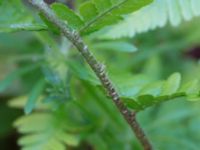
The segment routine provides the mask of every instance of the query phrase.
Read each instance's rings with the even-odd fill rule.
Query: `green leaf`
[[[156,83],[152,83],[148,84],[142,88],[139,94],[137,95],[141,95],[152,94],[150,95],[156,96],[160,95],[163,87],[163,82],[154,82]]]
[[[97,7],[98,11],[103,11],[108,10],[106,9],[112,6],[112,4],[110,0],[93,0],[94,4],[96,4],[96,9]]]
[[[85,2],[80,8],[80,15],[84,18],[85,24],[80,30],[81,34],[87,34],[98,30],[104,27],[118,22],[121,20],[122,20],[122,15],[124,15],[135,11],[146,5],[147,5],[153,1],[151,0],[111,0],[113,1],[107,0],[92,0]]]
[[[8,102],[8,106],[13,108],[24,109],[24,108],[27,103],[28,96],[22,95],[23,96],[16,97],[12,99]],[[37,102],[37,108],[35,109],[42,110],[46,110],[50,107],[48,106],[50,105],[44,104],[43,99],[44,101],[44,97],[42,96],[40,96]]]
[[[41,13],[39,13],[39,15],[40,17],[47,26],[53,33],[57,34],[61,33],[60,32],[59,28],[52,23]]]
[[[94,4],[90,1],[87,2],[83,4],[82,5],[79,10],[81,15],[83,18],[85,22],[90,21],[98,15],[98,11],[95,5],[96,4]]]
[[[0,24],[0,32],[9,32],[24,31],[37,31],[46,30],[47,28],[47,26],[41,24],[33,23],[28,23],[24,22],[26,23],[20,23],[4,24]]]
[[[19,133],[24,133],[25,135],[19,139],[18,144],[24,148],[22,149],[32,149],[37,150],[41,149],[44,150],[48,150],[50,149],[55,150],[59,149],[60,150],[64,150],[66,149],[66,145],[73,146],[77,146],[79,143],[79,137],[74,134],[67,133],[65,130],[65,126],[62,125],[64,125],[63,120],[59,119],[59,117],[54,114],[46,113],[35,113],[30,115],[21,117],[15,121],[14,126],[18,128]]]
[[[43,90],[44,90],[45,84],[45,80],[41,79],[42,80],[39,80],[33,88],[30,94],[29,99],[28,99],[26,104],[24,110],[26,114],[30,114],[35,107],[36,103],[36,102],[40,96]]]
[[[53,3],[51,6],[51,7],[53,10],[57,15],[60,19],[65,20],[66,20],[68,25],[72,28],[78,29],[79,28],[84,25],[84,23],[78,15],[76,14],[70,9],[65,5],[60,3]]]
[[[32,66],[24,67],[16,70],[10,73],[4,80],[0,81],[0,92],[2,92],[8,88],[12,83],[12,82],[18,78],[20,78],[20,76],[24,75],[24,74],[29,72],[38,67],[38,65],[34,65]]]
[[[123,52],[136,52],[137,50],[137,49],[134,45],[124,41],[107,41],[109,42],[105,42],[94,44],[93,47],[95,50],[109,50]]]
[[[154,96],[150,95],[141,95],[140,97],[139,95],[137,102],[144,108],[151,106],[154,104]]]
[[[88,68],[80,63],[72,60],[68,60],[70,61],[67,61],[67,65],[68,65],[70,70],[74,75],[80,79],[85,81],[89,81],[92,84],[96,86],[102,85],[101,84],[100,82],[94,73]]]
[[[115,84],[117,89],[119,92],[121,97],[125,98],[132,97],[130,98],[135,97],[136,97],[143,87],[148,84],[151,83],[149,79],[149,78],[145,77],[147,76],[142,75],[138,74],[140,75],[134,75],[130,74],[124,75],[124,73],[122,77],[121,75],[119,76],[111,76],[112,82],[113,80]]]
[[[135,110],[136,111],[140,111],[149,107],[160,103],[178,98],[186,98],[187,100],[194,101],[200,100],[200,86],[198,85],[199,81],[194,81],[186,83],[181,83],[181,77],[180,73],[173,73],[167,80],[163,81],[157,81],[139,82],[139,85],[136,81],[126,78],[127,82],[125,83],[127,87],[125,88],[124,84],[118,82],[117,87],[120,94],[120,96],[123,100],[124,103],[130,108]],[[127,88],[128,90],[129,88],[128,93],[127,92]],[[133,82],[132,86],[131,82]],[[182,84],[181,86],[179,85]]]
[[[154,2],[147,6],[133,13],[126,17],[124,21],[112,26],[108,29],[111,29],[106,31],[102,37],[107,38],[115,38],[128,37],[132,37],[136,35],[138,33],[145,32],[159,27],[163,27],[168,24],[168,19],[171,25],[176,26],[180,24],[182,20],[186,20],[186,21],[190,20],[194,17],[196,16],[200,16],[200,1],[198,0],[154,0]]]
[[[140,104],[133,99],[128,98],[124,98],[122,99],[123,101],[127,106],[128,107],[137,111],[144,109],[143,108]]]
[[[23,5],[21,0],[12,0],[8,1],[5,0],[1,1],[0,10],[0,31],[1,32],[13,32],[25,30],[28,31],[35,31],[46,30],[47,28],[46,26],[40,23],[36,23],[34,18],[32,16],[25,8]]]
[[[58,3],[52,4],[52,8],[59,18],[61,19],[68,24],[71,28],[78,29],[82,35],[85,35],[96,31],[106,26],[117,23],[118,22],[123,19],[123,15],[133,12],[147,5],[153,1],[154,0],[119,0],[115,1],[105,0],[89,0],[82,4],[79,9],[79,15],[78,15],[66,6]],[[42,17],[42,18],[46,24],[51,28],[49,29],[53,29],[56,28],[52,26],[55,26],[49,22]]]
[[[55,110],[52,111],[51,108],[46,109],[46,111],[42,111],[31,113],[33,114],[23,116],[17,119],[14,123],[14,125],[17,129],[23,136],[19,138],[18,143],[22,148],[22,149],[45,150],[50,150],[48,149],[57,150],[65,150],[67,146],[72,147],[70,146],[75,147],[79,145],[82,134],[80,133],[85,132],[86,133],[93,128],[93,124],[89,122],[82,119],[82,117],[77,114],[80,110],[77,111],[77,106],[75,106],[73,102],[72,103],[68,103],[68,105],[64,105]]]
[[[186,94],[189,94],[198,93],[200,88],[199,81],[198,79],[194,79],[193,81],[190,81],[183,85],[179,90],[181,92],[186,92]]]
[[[164,84],[163,87],[163,91],[162,89],[161,95],[168,95],[176,92],[180,86],[181,78],[181,77],[180,73],[175,73],[171,75]]]

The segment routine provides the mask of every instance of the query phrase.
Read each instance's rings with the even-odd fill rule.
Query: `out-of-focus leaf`
[[[67,62],[67,63],[69,67],[69,68],[74,75],[80,79],[85,81],[89,81],[92,84],[98,86],[96,85],[101,85],[100,81],[97,78],[93,72],[90,72],[92,71],[88,68],[87,68],[83,65],[77,62],[70,60],[68,61]]]
[[[30,95],[25,106],[24,110],[26,114],[27,114],[31,113],[34,108],[35,108],[36,104],[36,102],[44,89],[45,85],[45,80],[42,79],[40,80],[36,83],[36,86],[35,84],[32,90],[31,89]]]
[[[154,82],[150,81],[146,82],[143,82],[143,84],[137,84],[137,82],[135,82],[135,86],[133,81],[129,80],[129,82],[133,82],[132,87],[129,86],[132,84],[127,85],[128,89],[134,89],[136,89],[132,91],[130,90],[129,93],[124,94],[124,90],[126,91],[127,89],[123,88],[123,86],[119,84],[118,83],[118,87],[122,86],[118,89],[121,97],[126,105],[131,108],[137,111],[140,111],[151,106],[170,100],[184,97],[189,100],[191,101],[195,101],[200,100],[200,96],[199,91],[200,93],[200,87],[196,85],[197,81],[196,80],[193,84],[183,83],[180,87],[181,81],[181,75],[178,73],[173,73],[167,80],[163,81],[158,81]],[[192,90],[188,92],[188,89],[194,89],[196,90]]]
[[[8,101],[8,106],[13,108],[22,109],[24,108],[27,102],[28,96],[18,96],[20,97],[16,97]],[[37,101],[37,108],[35,109],[40,110],[47,110],[45,109],[49,108],[49,106],[45,104],[44,105],[42,100],[45,98],[42,96],[41,95]]]
[[[34,65],[32,66],[24,67],[16,70],[12,72],[7,76],[6,77],[4,80],[0,81],[0,92],[4,91],[4,90],[10,86],[14,80],[15,80],[24,74],[30,72],[28,71],[32,71],[32,70],[37,68],[38,66],[39,65]]]
[[[108,31],[102,36],[105,38],[113,38],[128,37],[132,37],[139,33],[154,29],[158,27],[162,27],[166,25],[168,21],[174,26],[176,26],[180,24],[182,20],[191,20],[192,18],[196,16],[200,16],[200,1],[198,0],[154,0],[154,2],[139,10],[126,17],[125,20],[116,25],[112,26],[109,31]]]
[[[171,75],[164,84],[163,87],[163,89],[161,95],[168,95],[176,92],[180,86],[181,81],[181,77],[180,73],[175,73]]]
[[[0,7],[0,28],[0,32],[12,32],[24,30],[29,31],[33,31],[46,30],[47,28],[44,24],[38,23],[37,24],[31,14],[27,11],[23,5],[21,0],[9,0],[11,1],[2,0]]]
[[[123,52],[136,52],[137,50],[137,48],[132,44],[127,42],[119,41],[107,41],[109,42],[105,42],[94,44],[93,47],[96,51],[96,49],[99,50],[97,49],[102,50],[109,50]]]

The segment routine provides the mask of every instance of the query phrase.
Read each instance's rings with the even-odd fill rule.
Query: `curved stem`
[[[134,131],[137,138],[140,142],[144,149],[145,150],[152,150],[152,147],[144,132],[141,128],[136,119],[136,113],[134,112],[129,111],[128,109],[123,103],[120,99],[120,98],[117,92],[109,78],[105,71],[105,66],[99,62],[97,60],[95,56],[89,51],[88,47],[83,41],[78,32],[69,28],[62,20],[58,19],[58,18],[53,11],[49,8],[47,4],[42,1],[44,0],[29,0],[32,5],[36,8],[51,22],[60,29],[60,30],[64,36],[70,40],[87,62],[95,73],[101,82],[105,90],[115,104],[118,109],[121,113],[132,129]]]

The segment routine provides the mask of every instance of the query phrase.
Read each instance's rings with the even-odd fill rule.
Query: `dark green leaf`
[[[89,2],[84,3],[80,8],[80,10],[79,10],[81,15],[83,18],[85,22],[93,20],[98,14],[98,11],[95,5],[94,3],[93,5],[93,3],[89,1]]]
[[[67,24],[71,27],[77,29],[84,25],[84,23],[77,14],[67,7],[67,6],[60,3],[53,3],[51,6],[54,11],[60,19],[67,21]]]
[[[143,109],[143,107],[133,99],[128,98],[124,98],[122,99],[125,104],[130,108],[135,110],[138,111]]]
[[[107,0],[92,0],[83,4],[80,8],[80,13],[83,18],[84,18],[85,24],[86,25],[81,28],[81,33],[83,34],[87,34],[93,32],[102,28],[105,26],[110,25],[116,23],[122,19],[122,15],[130,13],[135,11],[148,4],[152,2],[152,0],[111,0],[113,1]]]

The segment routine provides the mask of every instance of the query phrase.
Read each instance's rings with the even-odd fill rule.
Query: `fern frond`
[[[65,112],[66,111],[62,108],[54,111],[42,112],[36,112],[29,115],[23,116],[15,121],[14,125],[23,136],[19,139],[18,144],[25,150],[66,150],[67,146],[76,146],[79,144],[80,140],[80,136],[73,131],[77,130],[78,133],[78,127],[72,123],[74,121],[70,120],[70,122],[66,117]],[[82,124],[81,128],[84,129],[89,127],[86,127]]]
[[[124,87],[120,87],[118,84],[118,89],[120,93],[121,98],[122,98],[128,107],[137,111],[140,111],[154,105],[170,100],[177,98],[182,98],[184,97],[189,100],[193,101],[200,100],[200,90],[199,81],[195,80],[187,83],[181,83],[181,75],[178,73],[173,73],[167,80],[154,82],[148,81],[141,83],[141,82],[133,84],[135,86],[126,88]],[[127,88],[131,89],[127,93]]]
[[[21,149],[30,150],[28,149],[41,150],[65,150],[67,145],[73,146],[77,146],[79,142],[79,140],[78,136],[73,135],[66,132],[64,127],[62,121],[56,118],[53,114],[45,113],[34,113],[28,116],[24,116],[15,121],[15,122],[14,126],[17,127],[19,132],[25,134],[22,138],[19,139],[18,144],[24,148]]]
[[[156,28],[165,26],[167,24],[168,20],[172,26],[176,26],[180,24],[182,20],[186,20],[186,21],[190,20],[194,17],[196,16],[200,16],[200,1],[198,0],[154,0],[154,2],[147,6],[135,12],[130,15],[123,21],[118,24],[111,27],[109,31],[108,31],[102,36],[105,38],[114,38],[127,37],[131,37],[135,36],[135,34],[144,32],[155,29]]]
[[[52,4],[52,8],[55,12],[61,19],[66,21],[70,27],[75,28],[80,30],[80,33],[84,35],[98,30],[106,26],[116,23],[121,20],[123,19],[122,16],[123,15],[133,12],[148,4],[152,2],[152,0],[91,0],[86,2],[81,5],[79,10],[80,12],[80,16],[76,14],[71,10],[64,5],[58,3]]]

